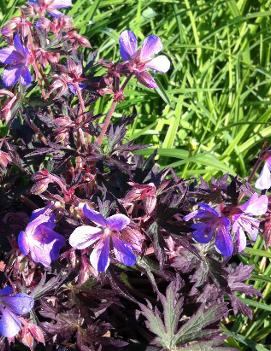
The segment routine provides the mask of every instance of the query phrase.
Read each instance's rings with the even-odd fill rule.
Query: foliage
[[[8,240],[0,242],[9,256],[1,254],[6,264],[5,271],[16,284],[17,288],[29,291],[38,286],[35,309],[29,320],[41,327],[49,344],[54,336],[58,344],[85,350],[143,347],[149,349],[178,347],[189,350],[224,350],[223,341],[227,334],[230,338],[228,343],[241,349],[264,350],[263,342],[269,345],[269,327],[270,267],[268,259],[270,252],[265,250],[259,238],[253,249],[246,249],[250,256],[243,255],[240,260],[255,267],[251,280],[262,293],[265,302],[242,296],[237,299],[234,291],[258,296],[256,291],[242,283],[252,271],[249,267],[243,270],[248,274],[240,275],[243,268],[235,256],[230,263],[218,255],[212,246],[206,250],[192,241],[190,224],[184,223],[182,218],[191,212],[199,202],[204,201],[212,205],[237,206],[242,197],[251,194],[250,185],[238,178],[221,179],[220,183],[213,180],[211,184],[180,180],[177,175],[182,177],[203,175],[207,180],[219,172],[247,176],[262,145],[262,139],[270,135],[268,102],[269,86],[269,3],[252,4],[248,1],[210,2],[171,2],[131,1],[126,4],[118,1],[82,1],[76,1],[69,13],[73,15],[76,28],[92,42],[92,54],[85,52],[72,56],[76,63],[83,62],[84,73],[92,87],[83,96],[90,106],[82,124],[72,125],[79,115],[76,97],[70,92],[44,100],[40,97],[38,88],[20,92],[21,104],[14,106],[11,119],[1,127],[1,137],[7,136],[3,149],[10,156],[3,161],[12,164],[4,173],[0,188],[1,200],[1,231]],[[20,230],[24,230],[31,210],[53,203],[53,209],[57,214],[57,229],[66,239],[76,227],[86,223],[78,204],[87,202],[105,216],[118,212],[130,216],[133,225],[128,235],[132,242],[137,241],[137,254],[145,258],[139,259],[134,269],[113,264],[105,275],[96,276],[87,259],[89,251],[76,252],[65,246],[59,261],[55,262],[42,287],[40,282],[43,269],[28,258],[21,259],[15,240],[10,240],[9,235],[16,237]],[[143,40],[143,35],[154,32],[163,38],[166,53],[172,60],[172,69],[168,75],[158,77],[158,94],[139,85],[136,80],[131,80],[125,91],[125,99],[119,102],[109,134],[102,148],[92,143],[101,131],[97,120],[109,110],[109,96],[100,93],[105,86],[102,78],[108,69],[107,62],[97,65],[101,57],[118,61],[117,35],[129,26]],[[157,190],[150,200],[131,198],[134,186],[154,184]],[[239,310],[247,315],[228,316],[223,338],[218,327],[224,304],[235,312]],[[4,24],[15,7],[2,1]],[[170,166],[177,172],[157,170],[154,158],[163,166]],[[215,318],[201,322],[198,316],[213,311]],[[171,314],[172,306],[180,308],[185,307],[181,316]],[[53,72],[59,75],[67,64],[64,60],[63,67],[53,67]],[[129,141],[136,141],[153,147],[135,146]],[[49,284],[51,274],[56,280],[56,287]],[[160,330],[149,323],[154,320],[161,326]],[[254,309],[254,319],[250,322],[252,315],[246,304]],[[221,310],[216,305],[207,310],[221,298]],[[150,156],[147,161],[133,153]],[[66,281],[61,280],[60,273],[67,277]],[[70,120],[58,119],[68,115]],[[151,152],[158,147],[157,156]],[[182,332],[182,338],[177,338],[178,332]],[[87,138],[82,144],[82,136]]]

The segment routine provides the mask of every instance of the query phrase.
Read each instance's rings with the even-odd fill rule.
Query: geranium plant
[[[9,349],[10,345],[24,345],[32,349],[104,350],[232,350],[226,343],[219,323],[232,314],[242,313],[251,318],[252,312],[238,297],[240,293],[257,297],[261,295],[252,287],[245,284],[253,268],[240,263],[236,255],[244,250],[247,244],[256,240],[268,208],[268,197],[255,191],[247,181],[227,175],[210,182],[180,179],[171,169],[160,169],[155,162],[155,153],[146,160],[135,152],[146,147],[125,141],[126,126],[133,121],[131,116],[122,117],[116,123],[112,119],[119,102],[125,99],[125,89],[132,78],[150,89],[156,88],[155,75],[168,72],[171,63],[166,55],[157,55],[163,48],[161,39],[154,35],[148,36],[139,48],[134,32],[124,30],[119,36],[120,58],[117,62],[98,60],[92,55],[90,42],[76,31],[71,20],[62,10],[72,6],[71,0],[31,0],[21,8],[21,16],[11,19],[1,30],[5,42],[0,50],[0,60],[2,64],[1,109],[0,169],[1,175],[0,192],[1,270],[0,311],[0,350]],[[270,186],[269,155],[265,160],[264,168],[256,184],[258,189],[266,189]],[[106,95],[113,101],[108,113],[101,116],[94,113],[95,102]],[[102,76],[96,73],[101,66],[105,72]]]

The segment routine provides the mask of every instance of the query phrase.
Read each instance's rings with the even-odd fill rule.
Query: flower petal
[[[197,217],[195,218],[204,218],[206,215],[206,211],[208,214],[208,216],[213,215],[211,216],[219,217],[219,215],[217,211],[207,204],[205,203],[199,203],[199,209],[203,212],[199,212]],[[205,215],[204,213],[205,211]]]
[[[140,58],[142,61],[146,61],[152,58],[153,56],[161,51],[163,47],[162,43],[159,37],[158,37],[154,35],[149,35],[144,41],[142,47],[140,51]]]
[[[197,223],[192,225],[192,229],[194,230],[192,234],[194,240],[200,243],[204,244],[209,243],[212,238],[214,235],[214,230],[211,224],[207,223]]]
[[[124,61],[128,60],[133,56],[137,49],[137,39],[135,35],[132,31],[126,30],[125,31],[121,33],[119,38],[120,52],[121,56]]]
[[[101,226],[104,227],[107,225],[107,221],[106,220],[100,213],[92,209],[87,205],[85,204],[83,207],[83,212],[84,214],[88,219],[96,224]]]
[[[46,214],[47,214],[49,218],[49,212],[51,215],[51,211],[47,205],[46,207],[35,209],[37,210],[32,211],[32,213],[30,219],[32,221],[41,215]]]
[[[127,266],[132,266],[136,264],[136,257],[134,253],[132,251],[129,244],[124,242],[121,240],[115,237],[112,237],[112,238],[114,249],[115,256],[118,261],[123,264]]]
[[[24,66],[21,71],[21,76],[20,80],[22,85],[25,86],[26,86],[30,85],[32,81],[32,77],[30,72],[28,68],[25,66]]]
[[[105,272],[109,265],[110,261],[109,257],[110,247],[110,237],[108,237],[104,240],[100,240],[95,247],[92,252],[90,256],[90,261],[93,267],[99,272]]]
[[[29,251],[30,251],[27,239],[27,237],[24,231],[21,231],[18,236],[18,245],[21,252],[24,256],[28,255]]]
[[[156,88],[158,87],[154,79],[148,72],[144,71],[143,72],[137,73],[135,73],[136,76],[139,82],[145,86],[149,88]]]
[[[240,207],[241,210],[247,214],[254,215],[261,215],[265,214],[268,208],[268,198],[266,195],[262,195],[260,196],[256,193],[254,193],[251,198],[242,205]]]
[[[23,61],[23,57],[16,51],[14,47],[9,47],[0,50],[0,62],[4,64],[17,65],[22,63]]]
[[[164,55],[161,55],[154,58],[150,61],[146,63],[146,65],[147,67],[163,73],[165,73],[169,70],[170,66],[170,62],[168,58]]]
[[[260,222],[258,219],[251,217],[251,216],[244,213],[238,218],[237,224],[238,223],[242,228],[249,236],[251,240],[255,241],[257,237],[259,230]]]
[[[55,238],[54,242],[51,249],[50,255],[51,261],[54,261],[58,259],[60,251],[65,244],[65,240],[64,237],[57,233],[60,236],[57,238]]]
[[[47,205],[46,207],[38,209],[32,212],[32,214],[30,218],[30,221],[27,226],[25,230],[27,236],[33,235],[34,234],[37,227],[42,224],[46,223],[46,226],[52,229],[55,227],[55,215],[52,211]]]
[[[31,247],[30,254],[31,257],[34,262],[42,264],[45,267],[50,267],[51,263],[52,263],[51,254],[53,243],[50,244],[52,245],[49,244],[45,246],[46,245],[34,245]]]
[[[56,9],[55,9],[51,8],[53,9],[48,9],[48,12],[52,17],[57,18],[64,16],[64,14],[58,10]]]
[[[30,254],[33,261],[42,264],[47,267],[50,266],[51,262],[56,259],[59,255],[59,251],[65,244],[65,240],[63,236],[53,230],[45,224],[41,224],[41,225],[37,227],[34,235],[28,237],[28,241],[30,250]]]
[[[7,67],[3,72],[2,78],[4,83],[6,87],[10,87],[16,84],[19,79],[21,75],[21,72],[22,66],[18,65],[19,66],[15,66]]]
[[[0,296],[4,296],[9,295],[13,293],[13,288],[9,286],[4,287],[6,288],[0,289]]]
[[[122,214],[116,214],[107,218],[107,223],[111,230],[121,231],[122,230],[130,224],[130,220],[126,215]]]
[[[31,215],[30,220],[32,222],[34,222],[35,226],[39,226],[38,225],[46,222],[46,225],[51,227],[52,229],[55,227],[56,215],[53,213],[51,208],[49,207],[51,206],[45,206],[47,207],[40,208],[33,211]],[[35,222],[33,221],[36,220]]]
[[[72,7],[72,1],[70,0],[54,0],[50,6],[51,6],[57,9],[62,8]]]
[[[203,219],[210,220],[214,217],[219,217],[219,215],[216,210],[215,210],[207,204],[205,203],[199,203],[198,208],[198,210],[196,210],[185,216],[184,216],[183,220],[188,221],[194,218],[195,219]]]
[[[257,180],[255,184],[255,187],[260,190],[268,190],[271,186],[271,174],[267,163],[265,161],[265,163],[261,172],[258,179]]]
[[[196,211],[193,211],[187,215],[183,217],[184,222],[185,221],[189,221],[194,218],[196,218],[197,214],[198,214],[198,210],[194,210]]]
[[[0,50],[0,61],[1,63],[5,64],[7,63],[6,61],[9,57],[15,50],[14,47],[9,47],[1,49]]]
[[[0,307],[0,335],[4,336],[5,337],[13,337],[20,331],[21,325],[21,324],[20,320],[16,317],[17,316],[8,310],[8,309]]]
[[[97,241],[100,237],[102,233],[101,228],[97,227],[94,227],[86,225],[82,225],[75,229],[69,238],[69,244],[73,247],[77,249],[84,249],[88,247]]]
[[[26,58],[29,53],[28,49],[25,47],[24,47],[18,34],[15,34],[14,39],[14,46],[18,52],[22,55],[22,57],[26,59]]]
[[[269,156],[265,161],[268,166],[268,167],[271,172],[271,156]]]
[[[224,256],[231,256],[233,252],[233,246],[232,239],[230,233],[230,223],[229,219],[225,218],[221,218],[220,220],[220,224],[218,227],[216,235],[215,244],[216,247],[219,252]]]
[[[34,305],[34,299],[30,296],[24,293],[18,293],[18,294],[11,296],[6,296],[1,298],[1,303],[5,305],[10,311],[18,315],[22,315],[26,314],[30,312]]]
[[[235,231],[235,236],[236,240],[237,250],[238,252],[242,252],[246,247],[246,236],[243,230],[239,225],[238,227]]]

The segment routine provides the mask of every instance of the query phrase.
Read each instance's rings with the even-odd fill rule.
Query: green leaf
[[[183,299],[182,297],[179,297],[178,291],[180,284],[180,283],[175,281],[170,283],[166,291],[166,297],[161,294],[160,295],[160,299],[162,303],[164,312],[164,320],[166,332],[169,338],[172,340],[177,330],[178,325],[182,311]]]
[[[161,345],[168,347],[167,340],[165,340],[166,335],[166,331],[163,322],[161,318],[158,314],[157,310],[152,311],[150,303],[148,307],[142,304],[140,305],[142,314],[144,315],[148,322],[147,321],[147,326],[150,331],[154,334],[157,335],[160,340]]]
[[[183,348],[176,350],[179,351],[233,351],[237,350],[235,348],[219,346],[214,346],[214,342],[212,341],[208,342],[201,342],[193,343],[193,344],[186,347],[181,347]]]
[[[147,306],[140,304],[142,314],[144,315],[147,320],[147,325],[151,332],[157,336],[157,341],[161,346],[167,348],[169,350],[177,346],[174,343],[174,337],[177,329],[181,314],[182,310],[183,298],[179,294],[178,290],[180,289],[180,281],[178,277],[177,279],[169,284],[166,290],[166,295],[159,293],[159,298],[162,304],[163,308],[163,321],[161,315],[161,314],[157,308],[153,308],[149,302]]]
[[[5,137],[8,135],[9,129],[8,125],[6,124],[4,123],[6,122],[0,121],[0,138]]]
[[[201,308],[182,326],[178,332],[175,337],[175,341],[176,345],[185,343],[199,339],[204,335],[203,329],[208,326],[222,319],[224,315],[227,310],[225,305],[216,305],[209,307],[206,311]]]

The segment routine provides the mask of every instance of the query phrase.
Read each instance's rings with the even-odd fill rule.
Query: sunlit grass
[[[134,80],[126,92],[127,100],[118,106],[116,117],[126,114],[136,108],[137,116],[129,132],[129,138],[159,148],[159,161],[161,165],[172,165],[180,175],[185,177],[203,175],[208,178],[226,170],[233,174],[247,176],[265,138],[271,137],[271,128],[269,122],[271,112],[270,105],[270,33],[270,1],[192,1],[128,1],[124,3],[118,0],[106,1],[77,1],[70,12],[75,19],[75,23],[82,33],[90,38],[93,48],[98,50],[98,55],[118,60],[118,34],[127,27],[133,30],[142,41],[147,34],[154,33],[160,36],[164,43],[164,51],[172,61],[172,68],[167,75],[158,77],[161,88],[158,93],[141,87]]]

